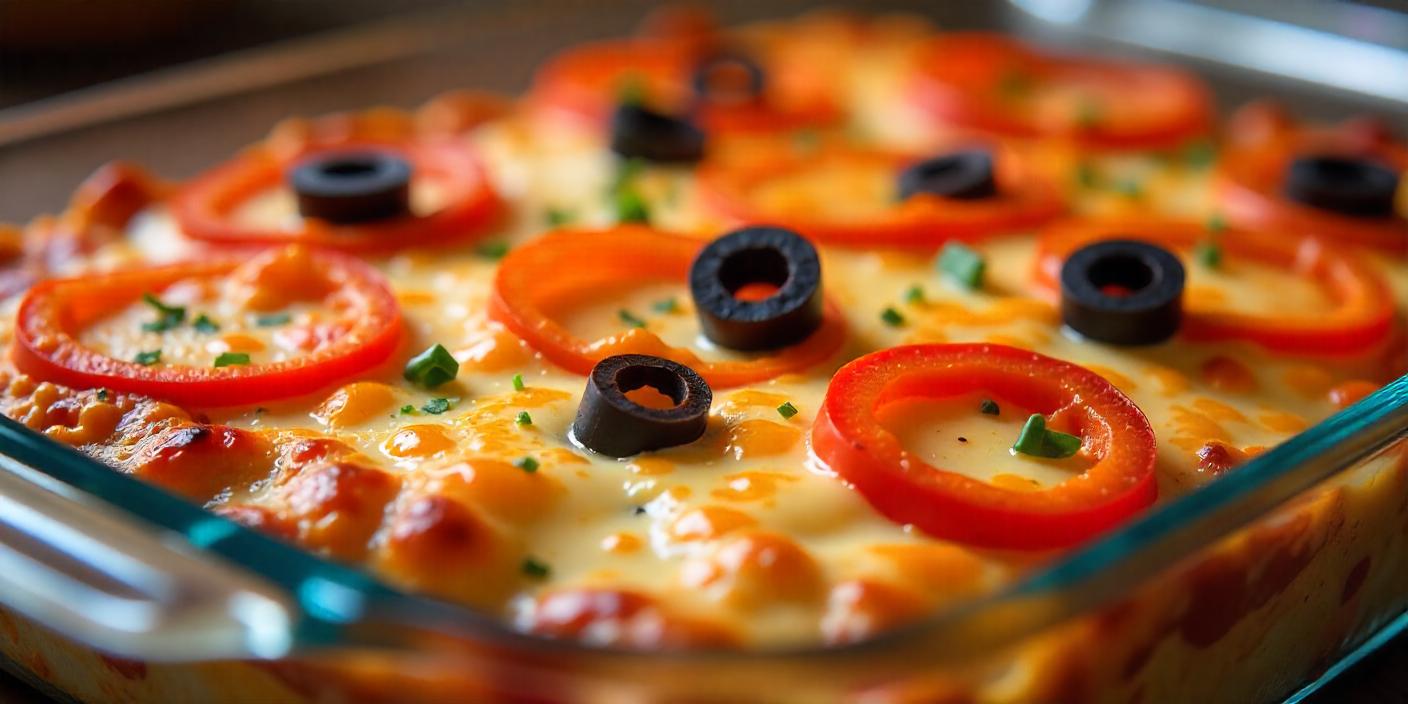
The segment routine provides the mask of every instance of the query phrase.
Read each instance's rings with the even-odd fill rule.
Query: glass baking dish
[[[218,517],[0,418],[0,616],[18,614],[20,636],[45,637],[32,623],[111,656],[164,668],[258,661],[301,694],[371,700],[642,701],[1123,701],[1158,696],[1157,681],[1135,677],[1155,659],[1164,673],[1190,668],[1218,680],[1196,645],[1209,634],[1284,644],[1256,662],[1221,663],[1248,672],[1243,690],[1218,690],[1209,700],[1298,700],[1408,624],[1408,382],[1406,376],[1193,494],[1166,503],[1112,534],[1045,564],[1002,591],[935,614],[925,621],[855,645],[789,651],[646,653],[593,648],[516,633],[493,618],[393,588],[364,572],[327,561]],[[63,201],[53,182],[71,186],[92,166],[113,157],[130,158],[177,177],[258,137],[280,117],[364,106],[370,94],[385,102],[410,104],[457,85],[509,90],[520,87],[541,55],[571,41],[624,32],[646,3],[620,3],[609,11],[564,1],[531,8],[508,4],[466,9],[225,59],[2,116],[0,143],[8,143],[0,215]],[[940,26],[1001,26],[1069,40],[1021,10],[993,6],[932,9]],[[803,2],[723,3],[719,13],[729,21],[796,13]],[[1380,97],[1334,97],[1337,110],[1404,111]],[[1258,611],[1273,595],[1305,591],[1304,606],[1273,615]],[[55,164],[50,185],[10,177],[24,163]],[[1213,81],[1227,102],[1245,98],[1245,73]],[[1324,105],[1331,98],[1300,84],[1279,92]],[[1227,582],[1228,565],[1256,583]],[[1347,529],[1344,517],[1382,520]],[[1079,28],[1099,36],[1103,25],[1093,20]],[[1301,584],[1300,574],[1316,574],[1324,584]],[[1314,630],[1314,643],[1290,635]],[[1183,645],[1162,643],[1176,632]]]

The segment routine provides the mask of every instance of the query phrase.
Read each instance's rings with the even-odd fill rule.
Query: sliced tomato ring
[[[689,349],[669,346],[653,333],[641,327],[593,341],[577,337],[550,312],[564,302],[582,299],[595,291],[627,283],[644,285],[665,282],[687,282],[692,261],[705,243],[698,239],[661,232],[642,226],[621,226],[605,231],[558,230],[511,251],[499,264],[488,312],[554,364],[576,374],[587,375],[599,360],[613,355],[633,353],[657,355],[691,367],[716,389],[763,381],[787,373],[801,371],[834,357],[846,338],[846,326],[839,308],[827,300],[822,326],[801,343],[744,360],[705,361]]]
[[[893,522],[915,526],[934,537],[982,547],[1018,549],[1056,548],[1078,543],[1120,523],[1157,499],[1155,433],[1139,408],[1105,379],[1082,367],[1033,352],[992,344],[930,344],[893,347],[867,355],[847,364],[833,376],[810,437],[817,458]],[[1046,414],[1083,438],[1082,452],[1095,462],[1083,473],[1051,488],[1028,491],[1009,489],[931,465],[906,450],[899,438],[877,419],[882,406],[907,399],[954,397],[979,392]]]
[[[998,195],[989,199],[959,200],[923,194],[900,201],[897,197],[897,179],[902,169],[923,157],[847,146],[827,145],[816,151],[772,150],[758,158],[717,159],[706,163],[697,171],[701,197],[712,209],[737,222],[776,222],[822,243],[850,246],[883,246],[935,248],[950,240],[972,241],[1038,226],[1063,214],[1066,205],[1059,187],[1041,175],[1012,149],[986,141],[977,143],[994,152]],[[950,145],[955,149],[974,146],[974,142]]]
[[[251,259],[185,263],[41,282],[29,290],[19,305],[13,357],[18,369],[39,379],[77,388],[102,388],[140,394],[195,407],[246,405],[314,392],[383,363],[397,349],[403,328],[399,307],[385,279],[371,266],[353,257],[332,252],[291,248],[266,251]],[[175,284],[186,281],[253,280],[268,271],[276,279],[254,285],[283,289],[279,296],[288,296],[293,288],[338,311],[334,324],[319,336],[323,341],[308,353],[282,361],[218,367],[202,367],[160,364],[149,366],[114,357],[84,344],[79,338],[83,329],[135,303],[146,293],[158,294]]]
[[[1296,124],[1278,105],[1263,102],[1246,105],[1230,119],[1214,186],[1216,201],[1229,221],[1252,230],[1281,231],[1323,238],[1332,245],[1345,244],[1365,247],[1399,256],[1408,256],[1408,213],[1404,212],[1401,197],[1398,216],[1373,218],[1353,217],[1313,207],[1285,198],[1281,187],[1290,161],[1303,154],[1326,154],[1373,158],[1408,174],[1408,148],[1375,123],[1364,119],[1351,120],[1332,127],[1307,127]]]
[[[672,42],[643,38],[587,43],[557,55],[538,71],[528,100],[534,108],[547,114],[561,114],[593,126],[604,125],[624,86],[635,82],[651,105],[678,114],[693,108],[692,71],[703,55],[700,42]],[[842,116],[834,98],[816,80],[794,80],[783,74],[768,74],[763,100],[737,103],[708,103],[700,107],[697,117],[702,127],[711,132],[738,134],[770,133],[833,124]],[[764,66],[768,69],[779,70],[778,66]]]
[[[1331,249],[1312,239],[1297,240],[1259,232],[1230,230],[1218,234],[1224,269],[1235,267],[1240,259],[1304,278],[1320,288],[1330,303],[1328,310],[1299,312],[1282,308],[1263,314],[1233,311],[1216,303],[1185,295],[1182,336],[1195,341],[1243,340],[1277,352],[1308,355],[1338,355],[1371,350],[1387,342],[1393,330],[1395,310],[1388,284],[1374,268],[1349,251]],[[1065,221],[1046,228],[1039,239],[1035,278],[1051,297],[1057,296],[1061,266],[1066,256],[1091,242],[1108,239],[1135,239],[1185,253],[1210,239],[1205,225],[1147,217],[1134,219]]]
[[[358,253],[386,252],[404,248],[441,247],[463,244],[489,232],[505,209],[493,186],[482,161],[469,141],[449,135],[416,132],[410,117],[398,114],[372,113],[358,116],[340,116],[285,125],[266,141],[249,148],[232,160],[201,174],[175,194],[170,209],[185,235],[215,245],[262,246],[296,243]],[[240,210],[256,199],[284,188],[286,173],[298,160],[322,153],[364,150],[388,150],[407,160],[413,168],[412,197],[420,184],[431,184],[440,206],[430,212],[369,223],[337,225],[311,218],[296,218],[296,223],[268,225],[242,222]]]
[[[1172,147],[1207,132],[1212,122],[1211,101],[1206,87],[1193,75],[1170,67],[1050,54],[1001,34],[975,33],[940,34],[918,52],[908,95],[918,109],[944,125],[1024,138],[1064,138],[1091,149],[1151,149]]]

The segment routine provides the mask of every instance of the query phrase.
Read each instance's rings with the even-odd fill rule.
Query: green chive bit
[[[638,158],[631,158],[619,162],[612,181],[609,186],[608,193],[613,194],[630,187],[634,182],[646,170],[646,162]]]
[[[627,309],[620,309],[618,312],[618,318],[624,323],[633,328],[645,328],[647,324],[646,321],[640,318]]]
[[[679,310],[679,305],[677,299],[671,297],[654,302],[651,307],[655,312],[666,314],[673,313]]]
[[[528,411],[520,411],[517,415],[515,421],[517,425],[524,426],[532,425],[532,418]]]
[[[548,208],[544,215],[545,220],[548,225],[554,227],[560,227],[573,221],[575,217],[571,211],[561,208]]]
[[[237,366],[248,365],[250,362],[250,357],[248,353],[228,352],[219,354],[215,359],[213,366],[219,368],[229,366]]]
[[[512,386],[515,391],[523,391],[525,388],[525,384],[523,376],[521,373],[517,373],[512,376],[511,382]]]
[[[980,413],[987,415],[1000,415],[1000,407],[994,400],[987,398],[983,398],[980,402],[979,407]]]
[[[1216,149],[1212,142],[1207,140],[1196,140],[1185,146],[1183,152],[1183,160],[1190,168],[1203,169],[1210,167],[1215,161],[1217,156]]]
[[[530,456],[524,456],[514,461],[514,466],[528,473],[533,473],[537,471],[540,465],[537,460]]]
[[[1081,448],[1081,439],[1073,435],[1047,429],[1042,414],[1033,414],[1028,418],[1011,450],[1016,453],[1045,458],[1063,458],[1073,456]]]
[[[982,288],[986,265],[984,257],[972,248],[958,242],[949,242],[944,245],[937,261],[939,271],[961,286],[970,290],[976,290]]]
[[[798,409],[788,400],[776,408],[777,412],[785,419],[789,419],[795,416],[799,413]]]
[[[491,241],[482,243],[476,247],[476,254],[483,258],[493,260],[501,259],[508,253],[509,249],[508,243],[501,241]]]
[[[433,398],[420,408],[423,412],[436,415],[441,414],[449,410],[453,404],[448,398]]]
[[[650,224],[649,208],[645,200],[633,187],[623,187],[615,192],[613,199],[615,218],[618,223],[633,223]]]
[[[1221,233],[1227,228],[1225,219],[1220,214],[1214,214],[1207,219],[1205,226],[1209,233],[1216,235]]]
[[[427,389],[434,388],[455,378],[458,372],[459,364],[443,345],[437,343],[407,362],[403,374],[406,380]]]
[[[1221,247],[1215,242],[1210,241],[1201,243],[1194,249],[1194,256],[1197,262],[1206,269],[1218,269],[1221,265],[1223,253]]]
[[[220,331],[220,326],[205,314],[200,314],[193,322],[193,328],[197,331],[203,333],[214,333]]]
[[[524,575],[534,579],[544,579],[548,577],[551,571],[549,566],[531,557],[527,557],[522,561],[521,570]]]
[[[1086,189],[1094,189],[1098,187],[1100,182],[1099,174],[1095,166],[1091,163],[1087,161],[1083,161],[1076,165],[1075,176],[1076,180],[1079,186]]]
[[[912,305],[916,305],[921,303],[925,300],[924,291],[922,287],[918,285],[913,285],[906,290],[903,298],[906,303]]]
[[[152,332],[162,332],[177,327],[184,322],[186,315],[185,307],[171,306],[165,304],[154,295],[148,292],[142,295],[142,300],[157,311],[158,317],[155,321],[142,324],[142,330]]]
[[[883,322],[889,326],[894,327],[899,327],[905,324],[905,318],[899,311],[892,307],[887,307],[882,312],[880,317]]]
[[[255,322],[258,327],[275,327],[287,324],[291,321],[291,315],[288,313],[281,312],[256,316]]]
[[[145,366],[150,366],[161,362],[162,351],[159,349],[150,351],[140,351],[134,357],[133,361],[138,364]]]
[[[417,412],[414,406],[410,404],[405,404],[400,409],[400,415],[413,415]]]

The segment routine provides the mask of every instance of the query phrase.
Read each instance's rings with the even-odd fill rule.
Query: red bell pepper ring
[[[101,388],[139,394],[194,407],[212,407],[244,405],[297,396],[324,388],[385,362],[398,348],[403,327],[399,307],[384,277],[368,264],[344,254],[293,249],[269,250],[250,260],[184,263],[40,282],[28,291],[18,307],[13,358],[18,369],[36,378],[75,388]],[[176,282],[237,276],[271,264],[278,266],[280,257],[301,265],[300,289],[326,291],[325,300],[338,312],[320,337],[327,340],[306,354],[275,362],[217,367],[162,365],[147,366],[105,354],[82,343],[78,336],[84,327],[134,302],[145,293],[158,293]]]
[[[1261,314],[1236,311],[1187,299],[1180,333],[1185,339],[1197,341],[1242,340],[1273,351],[1301,355],[1346,355],[1379,349],[1391,339],[1396,312],[1389,286],[1377,270],[1350,251],[1328,247],[1318,240],[1286,238],[1260,232],[1228,230],[1216,236],[1227,266],[1234,266],[1240,259],[1297,275],[1322,288],[1331,308],[1321,312],[1273,311]],[[1103,220],[1068,220],[1046,227],[1039,238],[1035,279],[1052,299],[1058,296],[1060,269],[1067,255],[1088,244],[1105,239],[1135,239],[1185,253],[1209,239],[1208,229],[1203,224],[1150,217],[1131,219]]]
[[[1212,105],[1207,89],[1195,76],[1174,68],[1101,59],[1050,54],[1003,35],[974,32],[940,34],[919,51],[908,93],[916,107],[943,125],[1022,138],[1066,138],[1087,149],[1167,149],[1206,133],[1212,124]]]
[[[385,111],[353,115],[340,115],[309,122],[295,122],[278,129],[269,139],[248,149],[235,158],[204,173],[179,190],[171,200],[171,211],[182,231],[190,238],[215,245],[254,246],[301,244],[356,253],[384,253],[401,249],[455,246],[478,239],[495,225],[505,209],[474,146],[462,137],[417,130],[409,115]],[[283,186],[286,172],[298,161],[318,153],[353,151],[361,149],[391,150],[409,162],[413,170],[413,190],[417,182],[434,182],[444,204],[434,212],[365,223],[336,225],[313,218],[303,219],[297,227],[257,225],[240,222],[237,210],[252,199]]]
[[[1282,181],[1292,159],[1304,154],[1329,154],[1372,158],[1408,174],[1408,146],[1394,138],[1388,129],[1375,120],[1360,118],[1329,127],[1308,127],[1297,124],[1280,106],[1265,101],[1243,106],[1229,121],[1213,189],[1219,208],[1231,223],[1250,229],[1320,237],[1332,246],[1347,244],[1369,248],[1398,256],[1408,256],[1408,214],[1374,218],[1354,217],[1317,208],[1287,199],[1282,192]]]
[[[933,537],[986,548],[1041,549],[1071,546],[1115,526],[1157,499],[1155,435],[1147,419],[1134,403],[1103,378],[1082,367],[1033,352],[992,344],[926,344],[894,347],[866,355],[844,366],[832,379],[810,437],[818,460],[867,499],[874,508],[896,523],[915,526]],[[1095,462],[1085,472],[1051,488],[1029,491],[1009,489],[930,465],[906,450],[897,436],[882,425],[876,415],[885,404],[905,399],[950,397],[979,392],[1045,414],[1057,425],[1082,438],[1082,454]]]

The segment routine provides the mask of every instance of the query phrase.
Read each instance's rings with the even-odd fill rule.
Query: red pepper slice
[[[1366,247],[1399,256],[1408,256],[1408,218],[1401,209],[1398,217],[1374,218],[1353,217],[1319,209],[1290,200],[1282,195],[1282,182],[1290,161],[1302,154],[1329,154],[1375,158],[1403,172],[1408,172],[1408,145],[1394,139],[1389,131],[1375,120],[1359,118],[1331,127],[1308,127],[1297,124],[1279,105],[1260,101],[1243,107],[1230,119],[1213,190],[1218,204],[1230,222],[1251,229],[1286,232],[1322,238],[1333,245],[1342,243]]]
[[[693,67],[703,56],[699,42],[668,42],[646,37],[585,44],[557,55],[539,69],[528,100],[541,114],[560,114],[593,126],[604,124],[625,85],[637,81],[650,105],[675,113],[683,113],[694,104],[692,82]],[[761,101],[722,104],[711,102],[700,107],[697,117],[701,126],[711,132],[738,134],[769,133],[830,124],[840,119],[840,111],[833,97],[814,80],[794,79],[778,71],[800,71],[802,67],[788,69],[764,63],[768,83]]]
[[[1311,355],[1338,355],[1372,350],[1387,343],[1393,330],[1395,311],[1389,286],[1375,269],[1349,251],[1331,249],[1312,239],[1296,240],[1260,232],[1229,230],[1216,236],[1223,253],[1223,267],[1234,268],[1239,260],[1253,262],[1300,276],[1320,286],[1333,304],[1329,311],[1297,313],[1289,310],[1258,314],[1235,311],[1185,295],[1184,321],[1180,333],[1187,339],[1201,341],[1244,340],[1278,352]],[[1184,253],[1209,240],[1209,232],[1202,224],[1146,217],[1137,219],[1069,220],[1046,227],[1039,240],[1035,279],[1053,297],[1057,295],[1061,265],[1068,254],[1083,246],[1103,239],[1136,239]]]
[[[310,393],[383,363],[396,350],[403,330],[399,307],[383,276],[369,265],[347,255],[292,247],[266,251],[249,260],[185,263],[42,282],[29,289],[18,308],[14,360],[20,370],[42,380],[76,388],[103,388],[139,394],[197,407],[245,405]],[[316,299],[339,313],[315,335],[321,341],[309,353],[282,361],[214,368],[171,365],[146,366],[110,356],[87,346],[78,339],[81,329],[126,307],[146,293],[157,294],[177,282],[221,279],[227,277],[265,287],[298,292],[299,300]]]
[[[990,548],[1042,549],[1076,544],[1120,523],[1157,499],[1155,433],[1139,408],[1105,379],[1079,366],[1028,351],[994,344],[929,344],[892,347],[849,362],[832,379],[811,434],[815,456],[892,521],[914,525],[934,537]],[[1051,423],[1083,438],[1082,453],[1096,461],[1083,473],[1049,489],[1030,491],[1008,489],[930,465],[906,451],[897,437],[877,420],[877,413],[885,404],[909,398],[940,398],[980,392],[1049,415]]]
[[[939,35],[919,51],[909,96],[921,111],[946,125],[1024,138],[1065,138],[1091,149],[1151,149],[1172,147],[1207,132],[1212,122],[1211,100],[1204,85],[1190,73],[1165,66],[1133,64],[1095,58],[1053,55],[1003,35],[973,32]]]
[[[896,200],[896,181],[902,169],[923,157],[847,146],[825,145],[815,150],[777,149],[747,158],[716,159],[700,166],[697,176],[701,197],[712,209],[737,222],[776,222],[820,242],[845,246],[883,246],[935,248],[950,240],[976,241],[986,237],[1036,227],[1063,214],[1066,206],[1059,187],[1011,148],[985,141],[976,144],[993,150],[999,194],[991,199],[959,200],[921,194],[902,201]],[[951,145],[952,149],[976,146],[972,140]]]
[[[555,231],[511,251],[500,263],[488,312],[553,363],[573,373],[587,375],[598,361],[612,355],[631,353],[648,354],[667,358],[693,368],[716,389],[743,385],[806,369],[834,356],[846,338],[846,326],[840,310],[828,300],[821,327],[800,344],[746,359],[723,361],[704,361],[688,349],[669,346],[647,329],[636,328],[598,340],[578,338],[550,313],[553,307],[626,282],[641,284],[687,281],[692,261],[704,243],[698,239],[660,232],[643,226],[621,226],[605,231]]]
[[[355,115],[339,115],[311,122],[287,122],[267,140],[248,149],[234,159],[199,176],[177,192],[171,203],[172,213],[187,237],[218,245],[254,246],[296,243],[356,253],[388,252],[403,248],[441,247],[462,244],[484,235],[504,212],[504,205],[492,185],[479,155],[467,140],[450,135],[417,131],[411,118],[398,112],[381,111]],[[286,172],[293,163],[315,153],[375,149],[395,151],[412,164],[414,182],[434,182],[444,206],[432,212],[382,221],[349,225],[334,225],[315,219],[304,219],[297,227],[265,226],[240,223],[236,211],[253,198],[283,187]]]

